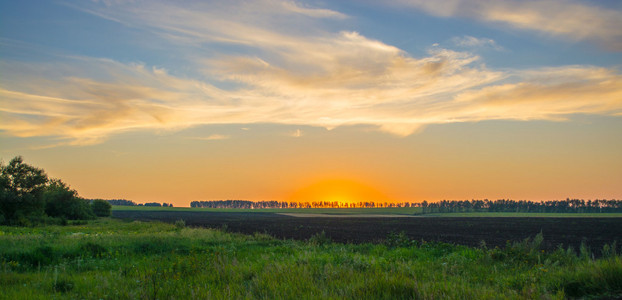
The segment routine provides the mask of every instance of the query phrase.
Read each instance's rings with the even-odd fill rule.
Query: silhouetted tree
[[[53,221],[72,219],[88,219],[95,218],[91,201],[80,198],[75,190],[71,189],[67,184],[58,179],[48,180],[47,174],[43,170],[24,163],[22,157],[17,156],[6,165],[0,163],[0,224],[23,225]],[[107,207],[111,206],[104,201]]]
[[[386,207],[421,207],[424,214],[438,212],[442,213],[457,212],[546,212],[568,213],[589,212],[622,212],[622,200],[592,200],[572,199],[538,202],[521,200],[501,199],[492,201],[487,199],[481,200],[471,200],[443,200],[438,202],[404,203],[390,203],[384,202],[380,203],[370,202],[344,203],[332,201],[294,202],[263,201],[231,200],[193,201],[190,207],[221,208],[260,209],[269,208],[363,208]]]
[[[77,192],[59,179],[52,179],[46,187],[44,191],[43,196],[45,203],[45,213],[51,217],[58,217],[73,220],[83,220],[95,218],[95,215],[88,201],[78,197]]]
[[[92,209],[94,214],[99,217],[107,217],[111,215],[111,207],[112,207],[110,203],[104,200],[93,200],[91,204]]]
[[[134,202],[129,200],[121,199],[112,199],[108,200],[100,199],[90,199],[93,200],[102,200],[106,201],[112,205],[119,206],[135,206],[138,205]]]
[[[17,156],[10,161],[7,165],[0,164],[0,221],[12,224],[20,224],[25,225],[31,222],[29,219],[40,218],[44,216],[45,204],[42,195],[48,180],[46,174],[43,170],[24,163],[22,156]]]

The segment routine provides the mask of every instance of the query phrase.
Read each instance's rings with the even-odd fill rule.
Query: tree
[[[95,218],[93,211],[89,205],[88,201],[83,199],[79,198],[76,191],[72,189],[65,183],[58,179],[51,179],[44,192],[43,197],[46,203],[45,212],[49,217],[58,217],[73,220],[83,220]]]
[[[130,200],[122,199],[113,199],[109,200],[99,199],[90,199],[93,200],[103,200],[111,204],[111,205],[122,206],[135,206],[138,205],[134,202]]]
[[[92,209],[94,213],[97,217],[107,217],[111,215],[111,207],[112,207],[110,203],[104,200],[93,200],[91,204]]]
[[[29,165],[24,163],[22,157],[17,156],[6,165],[0,162],[0,224],[21,225],[27,225],[45,222],[72,219],[94,219],[95,215],[89,201],[79,197],[76,191],[72,189],[65,183],[58,179],[49,180],[44,170]],[[56,220],[47,219],[48,217],[57,218]]]
[[[44,216],[45,202],[42,196],[48,180],[46,173],[41,169],[25,164],[21,156],[17,156],[10,161],[6,166],[0,163],[0,214],[6,223],[13,224],[20,224],[25,225],[31,219]]]

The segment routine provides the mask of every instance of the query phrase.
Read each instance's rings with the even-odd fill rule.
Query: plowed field
[[[225,228],[229,231],[250,234],[257,232],[269,234],[278,238],[304,240],[322,231],[335,242],[352,243],[382,242],[389,234],[403,232],[414,240],[436,241],[473,246],[479,246],[482,240],[490,247],[505,245],[507,241],[518,241],[542,232],[544,236],[544,248],[550,251],[561,244],[565,247],[571,246],[577,250],[582,241],[597,254],[604,244],[622,240],[622,218],[585,218],[575,217],[571,218],[515,217],[422,217],[402,218],[380,217],[359,217],[355,216],[335,218],[315,217],[296,217],[272,213],[252,212],[236,212],[148,211],[118,211],[113,211],[113,217],[138,220],[155,220],[170,222],[183,219],[188,226],[195,226],[215,228]]]

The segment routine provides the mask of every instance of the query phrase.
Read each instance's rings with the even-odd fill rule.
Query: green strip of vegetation
[[[555,218],[570,218],[574,217],[587,218],[603,218],[622,217],[622,213],[534,213],[527,213],[495,212],[468,212],[464,213],[433,213],[423,215],[429,217],[532,217]]]
[[[264,234],[244,235],[209,229],[187,228],[182,220],[173,225],[155,222],[129,222],[112,219],[101,219],[81,225],[35,227],[16,227],[0,226],[0,295],[6,299],[86,298],[91,299],[221,299],[260,298],[264,299],[297,298],[392,299],[563,299],[569,297],[616,297],[622,294],[622,258],[614,243],[605,247],[602,258],[594,259],[586,246],[576,250],[560,249],[549,253],[541,251],[542,236],[510,245],[503,249],[474,248],[438,243],[415,242],[400,234],[389,235],[384,244],[367,244],[357,245],[332,243],[325,235],[319,234],[306,241],[278,240]]]

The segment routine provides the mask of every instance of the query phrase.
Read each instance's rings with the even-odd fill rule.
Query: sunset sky
[[[63,179],[83,197],[165,202],[187,207],[194,200],[240,199],[257,200],[294,200],[305,198],[356,200],[362,195],[387,201],[434,201],[446,199],[487,199],[546,200],[573,198],[622,198],[622,1],[509,0],[293,1],[121,1],[20,1],[0,0],[0,158],[5,162],[20,154],[27,163],[46,169],[49,176]]]

